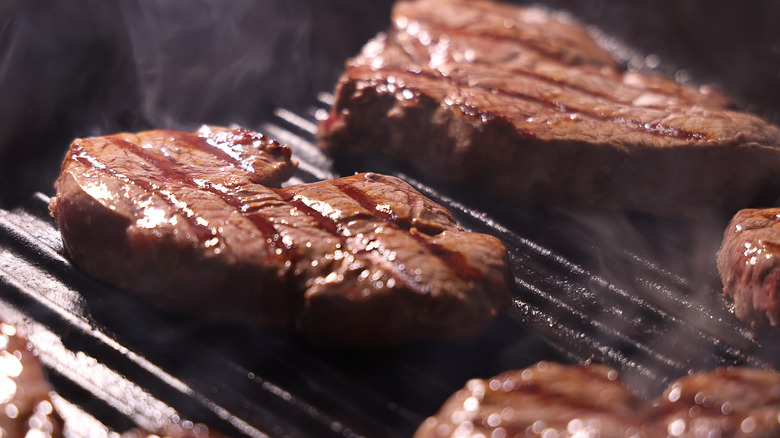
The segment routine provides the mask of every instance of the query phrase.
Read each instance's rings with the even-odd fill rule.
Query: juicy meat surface
[[[617,208],[663,215],[692,215],[701,211],[731,212],[779,192],[780,129],[755,116],[729,109],[732,102],[711,88],[686,86],[659,76],[624,70],[579,24],[561,14],[537,8],[482,1],[450,0],[397,1],[392,13],[392,27],[366,44],[361,53],[348,62],[334,92],[335,100],[328,118],[319,123],[318,145],[331,154],[342,156],[382,153],[441,180],[471,183],[507,200],[553,204]]]
[[[62,436],[62,420],[54,410],[48,394],[52,389],[37,356],[31,351],[27,341],[18,335],[13,326],[0,322],[0,436],[9,438],[24,437],[56,438]]]
[[[686,376],[672,383],[658,399],[646,402],[632,394],[620,381],[617,371],[602,365],[574,366],[548,362],[541,362],[526,369],[509,371],[489,379],[473,379],[448,399],[437,413],[423,422],[415,433],[415,438],[474,436],[533,437],[555,437],[652,438],[665,436],[684,437],[776,437],[780,432],[780,375],[773,371],[735,367],[718,369]]]
[[[295,169],[289,148],[251,131],[204,127],[197,132],[151,131],[74,140],[65,158],[50,209],[60,229],[67,254],[75,264],[93,276],[138,293],[166,309],[217,319],[237,320],[263,327],[294,327],[317,343],[356,348],[377,348],[418,339],[472,336],[481,330],[509,301],[510,276],[506,251],[498,238],[464,231],[449,212],[397,178],[375,174],[360,174],[345,178],[280,188]]]
[[[742,209],[732,219],[725,231],[717,259],[717,265],[724,287],[724,293],[733,303],[733,309],[736,316],[752,328],[780,327],[780,207],[766,209]]]
[[[122,434],[120,438],[227,438],[226,436],[218,432],[211,430],[206,426],[202,424],[193,425],[192,427],[186,428],[178,424],[173,424],[163,429],[154,433],[149,433],[136,428]]]

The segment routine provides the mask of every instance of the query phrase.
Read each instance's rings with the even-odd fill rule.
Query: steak
[[[164,428],[160,431],[153,433],[149,433],[139,429],[133,429],[122,434],[120,438],[228,438],[223,435],[210,429],[206,426],[202,424],[196,424],[191,427],[185,427],[179,424],[175,423]]]
[[[448,399],[437,413],[423,422],[415,434],[415,438],[475,436],[496,437],[546,437],[550,436],[618,438],[651,438],[664,436],[687,437],[734,437],[738,436],[775,437],[780,432],[780,376],[774,371],[735,367],[718,369],[686,376],[672,383],[658,399],[647,402],[635,396],[619,381],[617,371],[602,365],[572,366],[549,362],[541,362],[526,369],[509,371],[489,379],[473,379]]]
[[[29,437],[56,438],[62,436],[62,420],[53,408],[49,395],[52,388],[36,355],[31,351],[27,341],[17,334],[13,326],[0,322],[0,437]]]
[[[769,208],[765,209],[742,209],[732,219],[725,231],[717,259],[717,265],[724,287],[724,293],[732,302],[735,315],[753,329],[760,329],[780,326],[780,208]]]
[[[74,263],[92,276],[135,292],[163,308],[211,319],[239,321],[263,327],[296,329],[317,344],[360,349],[382,348],[416,339],[473,337],[509,302],[510,275],[506,250],[496,237],[463,231],[449,212],[397,178],[370,173],[332,180],[281,188],[281,183],[295,171],[289,148],[254,132],[204,126],[195,133],[159,130],[74,140],[65,158],[50,209],[61,232],[66,253]]]
[[[507,201],[621,209],[667,216],[692,216],[703,212],[730,213],[779,194],[780,129],[758,117],[732,109],[732,102],[711,87],[684,86],[658,75],[627,70],[598,45],[582,25],[560,13],[538,8],[481,1],[449,0],[397,1],[392,12],[392,28],[369,41],[358,55],[348,61],[334,91],[335,99],[328,117],[320,122],[317,143],[323,150],[342,159],[367,157],[379,153],[440,181],[469,184]]]

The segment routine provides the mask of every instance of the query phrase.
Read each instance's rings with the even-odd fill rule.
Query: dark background
[[[196,0],[58,1],[0,0],[0,207],[8,208],[25,200],[35,191],[52,194],[52,184],[67,146],[74,137],[148,128],[192,128],[202,123],[236,123],[251,128],[266,119],[275,107],[300,109],[315,101],[316,92],[331,90],[346,58],[356,53],[366,40],[389,25],[390,0],[244,0],[214,1]],[[640,2],[632,0],[548,0],[543,4],[568,10],[585,22],[591,23],[636,52],[623,52],[630,67],[646,69],[645,56],[653,53],[661,62],[659,71],[698,83],[714,83],[733,97],[741,107],[779,122],[780,114],[780,2],[765,0],[734,2],[703,0]]]

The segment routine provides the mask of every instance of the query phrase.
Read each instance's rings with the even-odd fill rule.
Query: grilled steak
[[[780,326],[780,247],[780,208],[768,209],[743,209],[735,215],[725,231],[717,259],[717,265],[724,287],[724,293],[732,301],[735,315],[754,329]]]
[[[0,322],[0,437],[29,437],[54,438],[62,436],[62,421],[54,410],[49,398],[51,388],[38,359],[30,349],[26,340],[17,335],[13,326]]]
[[[190,427],[185,427],[179,424],[173,424],[155,433],[149,433],[136,428],[122,434],[120,438],[226,438],[225,436],[208,428],[208,427],[202,424],[197,424]]]
[[[479,332],[509,301],[510,278],[506,250],[497,238],[464,231],[450,213],[398,179],[376,174],[362,174],[330,181],[279,188],[295,169],[288,148],[251,131],[204,127],[196,133],[153,131],[74,140],[64,161],[50,209],[60,229],[67,254],[79,266],[93,276],[134,291],[167,309],[213,318],[243,321],[263,327],[294,327],[318,343],[357,348],[377,348],[416,339],[469,336]]]
[[[392,28],[367,43],[360,54],[349,60],[335,90],[335,101],[328,118],[320,123],[317,142],[325,151],[340,157],[358,156],[380,152],[439,180],[471,183],[509,200],[625,209],[663,215],[691,215],[702,211],[733,212],[763,198],[779,194],[780,129],[755,116],[732,110],[730,100],[709,88],[685,86],[659,76],[624,70],[575,21],[542,9],[482,1],[450,0],[398,1],[392,12]]]
[[[661,397],[649,403],[636,397],[619,381],[617,372],[602,365],[571,366],[541,361],[528,369],[509,371],[490,379],[473,379],[448,399],[437,414],[422,422],[414,438],[474,436],[497,437],[555,437],[651,438],[664,436],[687,437],[775,437],[780,433],[780,376],[776,372],[743,368],[721,368],[709,373],[699,373],[681,378],[670,385]]]

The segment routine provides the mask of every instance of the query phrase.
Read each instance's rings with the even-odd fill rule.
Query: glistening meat
[[[717,266],[723,282],[725,295],[732,301],[735,315],[754,329],[763,329],[769,327],[780,327],[780,258],[780,207],[766,209],[743,209],[734,216],[724,233],[717,260]]]
[[[780,376],[775,371],[739,367],[719,368],[710,372],[701,372],[680,378],[667,387],[662,396],[649,403],[635,396],[622,384],[616,371],[603,365],[578,366],[547,362],[541,362],[525,369],[508,371],[489,379],[473,379],[449,398],[435,415],[425,420],[415,434],[415,438],[434,438],[470,436],[533,437],[551,437],[651,438],[668,436],[681,437],[776,437],[780,432]]]
[[[578,23],[548,10],[486,1],[444,0],[397,1],[392,14],[392,28],[366,44],[361,53],[349,61],[335,91],[335,101],[329,117],[321,122],[317,142],[327,152],[341,156],[381,153],[441,180],[474,185],[510,201],[617,208],[661,215],[693,215],[705,212],[733,212],[760,200],[780,195],[780,129],[755,116],[730,109],[731,101],[710,88],[685,86],[659,76],[624,70]]]
[[[142,295],[166,309],[217,319],[241,321],[261,327],[295,328],[317,343],[345,347],[374,349],[418,339],[474,336],[509,302],[510,275],[506,250],[496,237],[463,231],[450,213],[397,178],[374,174],[361,174],[335,180],[280,188],[295,169],[289,148],[253,131],[205,127],[194,133],[159,130],[74,140],[64,161],[50,209],[60,229],[66,251],[75,264],[92,275]]]
[[[62,420],[53,407],[49,395],[52,388],[39,361],[27,340],[19,336],[13,326],[0,321],[0,436],[9,438],[22,437],[57,438],[62,436]]]

